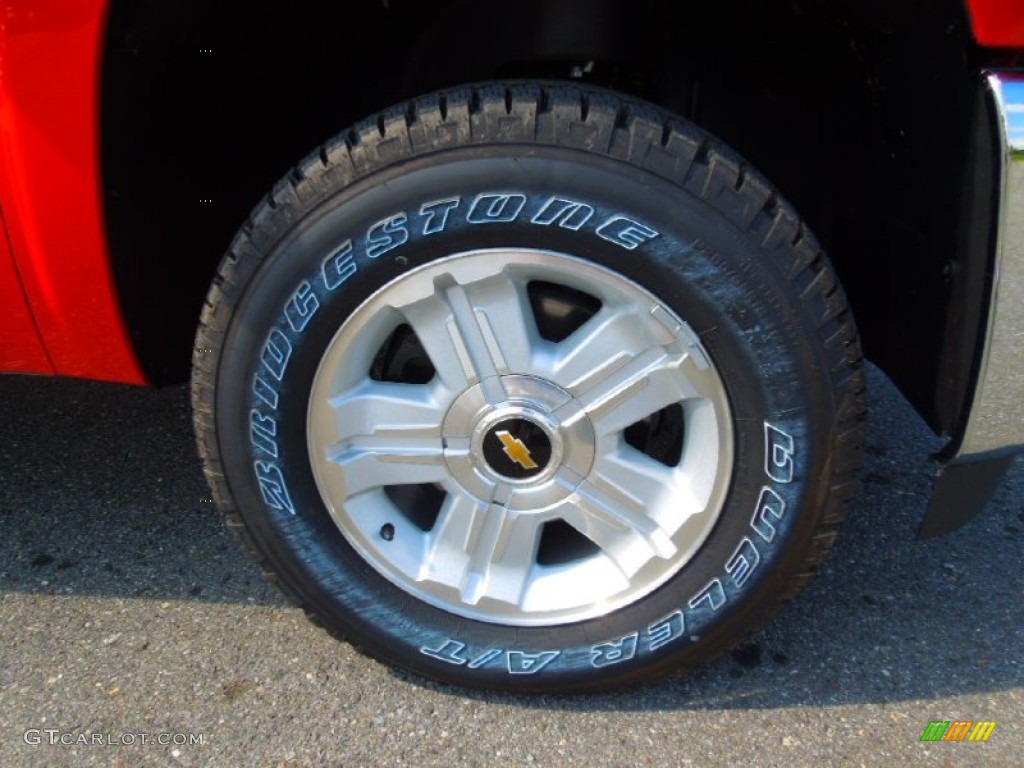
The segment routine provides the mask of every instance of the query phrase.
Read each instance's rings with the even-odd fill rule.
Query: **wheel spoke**
[[[469,286],[469,297],[475,311],[476,321],[484,338],[498,374],[529,373],[534,369],[533,353],[540,340],[525,289],[507,274],[502,273]]]
[[[552,378],[557,383],[574,394],[592,387],[595,383],[627,363],[638,349],[645,349],[650,346],[649,337],[632,307],[606,306],[558,345],[561,355],[554,361]]]
[[[439,482],[446,476],[440,427],[444,412],[434,387],[424,385],[409,385],[369,381],[348,393],[332,397],[330,401],[337,421],[339,440],[327,447],[325,458],[342,469],[345,477],[344,494],[349,498],[370,489],[389,485]]]
[[[410,438],[439,436],[447,405],[436,388],[429,385],[413,385],[367,380],[359,386],[345,393],[332,397],[329,401],[336,416],[339,434],[343,437],[378,435],[403,435]]]
[[[563,343],[569,345],[568,351],[557,365],[556,380],[572,392],[600,434],[615,433],[665,407],[696,393],[687,387],[679,369],[690,361],[688,352],[667,329],[629,308],[605,308]],[[567,413],[558,415],[570,419],[574,417]]]
[[[533,350],[537,342],[537,336],[525,297],[511,278],[504,275],[495,275],[467,287],[451,281],[438,281],[434,295],[398,309],[414,330],[439,375],[451,391],[458,391],[482,382],[488,402],[499,402],[505,394],[497,377],[506,373],[531,371]]]
[[[536,556],[536,545],[539,531],[535,518],[517,514],[498,505],[492,505],[488,510],[478,535],[470,546],[471,555],[462,591],[463,600],[474,605],[485,595],[492,598],[516,605],[520,605]]]
[[[423,578],[444,583],[457,588],[463,601],[472,605],[487,597],[516,605],[520,605],[536,556],[536,547],[539,530],[537,520],[513,512],[498,504],[485,504],[461,494],[452,494],[446,499],[428,546],[427,562],[421,574]]]
[[[479,530],[485,518],[488,505],[463,493],[450,493],[443,503],[427,545],[427,553],[418,578],[457,587],[461,586],[470,558],[470,543],[479,537]]]
[[[626,578],[630,578],[654,557],[671,558],[676,552],[676,547],[667,533],[653,519],[646,515],[641,501],[615,485],[600,478],[593,478],[583,483],[578,489],[575,501],[564,504],[556,511],[562,519],[596,544],[615,564]]]
[[[691,516],[702,511],[704,506],[691,486],[691,477],[686,473],[681,473],[627,446],[600,457],[594,467],[592,475],[604,488],[612,488],[620,498],[626,495],[625,489],[629,489],[628,498],[634,501],[648,518],[665,533],[672,534]]]
[[[662,350],[652,348],[642,353],[577,397],[590,418],[597,433],[606,435],[621,431],[631,424],[683,399],[687,393],[682,389],[676,372],[681,361],[679,357],[668,354]]]
[[[457,324],[453,320],[450,307],[443,297],[435,294],[410,305],[401,307],[400,311],[415,332],[438,375],[450,391],[458,392],[482,379],[475,367],[466,343]]]
[[[446,470],[442,463],[440,446],[421,446],[378,442],[371,439],[360,439],[336,447],[327,458],[342,469],[345,479],[343,496],[349,498],[371,489],[394,485],[416,484],[438,482],[446,477]]]

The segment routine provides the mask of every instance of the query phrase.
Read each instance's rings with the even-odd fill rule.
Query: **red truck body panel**
[[[9,245],[5,227],[0,216],[0,371],[43,374],[54,374],[54,369],[47,356],[27,304]]]
[[[978,44],[987,47],[1024,48],[1024,4],[1019,0],[966,0],[974,36]]]
[[[133,383],[145,383],[121,315],[108,256],[99,157],[99,91],[103,36],[107,6],[106,0],[4,0],[0,44],[0,202],[14,258],[35,323],[52,365],[43,370],[37,355],[16,369]],[[0,338],[28,333],[21,346],[29,349],[35,331],[19,312],[2,312]]]

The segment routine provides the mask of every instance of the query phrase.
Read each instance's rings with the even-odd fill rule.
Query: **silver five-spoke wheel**
[[[733,466],[733,428],[726,391],[713,363],[690,327],[652,293],[606,268],[566,255],[547,251],[501,249],[456,254],[407,273],[379,289],[344,322],[324,353],[312,387],[308,411],[308,452],[319,492],[338,528],[357,551],[387,580],[434,606],[468,618],[511,625],[552,625],[600,616],[642,598],[678,572],[698,550],[720,513]]]

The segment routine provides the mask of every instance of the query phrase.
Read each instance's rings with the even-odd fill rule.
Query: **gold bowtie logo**
[[[537,463],[533,461],[529,450],[521,440],[513,436],[507,430],[499,430],[495,434],[502,443],[504,452],[510,459],[518,464],[524,469],[533,469],[538,467]]]

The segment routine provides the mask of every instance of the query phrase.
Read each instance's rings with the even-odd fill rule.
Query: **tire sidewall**
[[[303,210],[286,212],[262,247],[266,254],[239,303],[227,336],[217,376],[217,434],[248,439],[219,439],[225,474],[252,537],[280,578],[322,622],[375,655],[427,675],[481,687],[566,690],[643,677],[653,668],[694,664],[750,624],[765,599],[800,563],[827,490],[828,435],[819,426],[833,421],[825,360],[807,340],[816,332],[779,266],[713,207],[683,189],[625,163],[558,148],[502,146],[455,150],[380,170]],[[306,441],[307,406],[317,365],[338,328],[376,290],[413,269],[449,255],[483,248],[543,249],[580,257],[614,270],[658,297],[696,332],[727,388],[734,428],[735,454],[731,485],[719,519],[697,554],[675,576],[643,599],[604,617],[553,627],[509,627],[465,619],[420,602],[381,576],[354,551],[331,519],[313,479]],[[584,204],[594,213],[577,228],[582,215],[546,222],[553,200]]]

